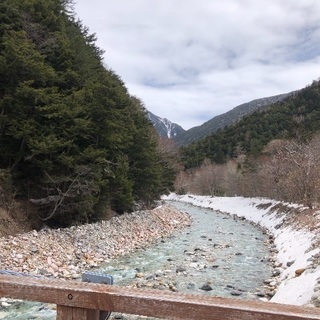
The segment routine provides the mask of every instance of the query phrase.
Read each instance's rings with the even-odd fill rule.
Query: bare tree
[[[222,187],[223,183],[224,166],[211,163],[211,160],[205,159],[201,167],[196,170],[193,174],[192,183],[188,186],[192,193],[193,192],[199,194],[209,195],[213,196],[215,195],[224,193]]]
[[[190,176],[191,174],[185,171],[181,168],[181,169],[177,175],[176,176],[175,184],[174,184],[176,192],[179,194],[184,194],[191,190],[189,190],[189,185],[191,181]]]
[[[272,140],[265,148],[263,154],[256,158],[252,158],[248,157],[238,150],[236,158],[228,161],[222,165],[218,165],[205,160],[199,168],[193,170],[190,174],[180,173],[175,184],[182,189],[192,193],[212,195],[225,194],[231,196],[237,195],[246,196],[262,196],[292,202],[301,203],[311,208],[316,207],[320,196],[320,133],[309,141],[285,140]]]
[[[282,199],[288,201],[299,202],[311,208],[316,204],[319,195],[320,167],[320,138],[318,134],[310,142],[284,141],[278,144],[272,157],[269,168],[277,189],[277,195]]]
[[[226,195],[231,196],[235,196],[241,194],[241,191],[240,191],[242,183],[241,184],[242,177],[241,173],[239,169],[239,165],[238,160],[241,161],[239,157],[235,160],[230,160],[226,162],[223,166],[223,174],[222,183],[221,181],[224,190],[225,190]]]

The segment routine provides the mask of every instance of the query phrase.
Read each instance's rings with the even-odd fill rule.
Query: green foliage
[[[86,27],[72,16],[72,0],[3,0],[0,5],[0,48],[0,170],[8,170],[13,178],[13,184],[20,197],[29,199],[36,205],[43,220],[62,225],[69,225],[75,221],[80,222],[94,221],[104,216],[104,212],[111,208],[120,213],[131,210],[137,202],[150,205],[172,181],[166,174],[170,171],[168,166],[162,167],[153,128],[146,118],[144,108],[139,100],[130,96],[121,79],[114,72],[103,67],[102,58],[103,51],[95,45],[96,37],[88,32]]]
[[[153,199],[158,198],[161,193],[161,169],[159,162],[159,156],[157,152],[157,136],[151,124],[147,119],[144,107],[140,101],[136,98],[132,97],[130,110],[131,116],[134,121],[134,126],[132,145],[129,155],[130,161],[130,176],[134,183],[133,186],[133,191],[135,198],[139,201],[150,205]],[[149,182],[153,180],[153,184]]]
[[[273,139],[291,138],[296,137],[303,140],[314,132],[319,130],[320,120],[320,105],[318,102],[320,99],[320,81],[314,81],[313,84],[288,97],[282,101],[272,105],[265,110],[258,111],[244,118],[239,122],[224,129],[202,140],[195,142],[188,146],[182,148],[182,157],[184,165],[188,168],[197,167],[207,158],[217,163],[222,163],[227,159],[233,158],[239,148],[245,153],[252,156],[256,156],[260,155],[266,145]]]

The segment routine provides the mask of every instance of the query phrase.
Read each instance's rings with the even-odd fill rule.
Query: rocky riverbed
[[[236,221],[230,216],[219,214],[216,218],[224,225],[218,226],[218,221],[212,221],[214,212],[205,212],[203,216],[192,219],[192,226],[206,219],[205,226],[199,224],[194,236],[192,231],[184,228],[190,226],[191,220],[189,215],[170,206],[165,205],[151,211],[138,212],[113,218],[109,221],[65,229],[34,231],[14,237],[0,238],[0,269],[7,269],[37,275],[78,280],[82,272],[101,266],[101,270],[114,275],[116,284],[183,292],[232,296],[250,299],[270,299],[277,284],[277,273],[275,269],[270,280],[263,281],[260,268],[264,269],[273,258],[265,254],[274,249],[272,237],[256,238],[252,233],[255,229],[250,230],[247,225],[233,240],[232,225],[243,225],[241,219]],[[0,302],[0,319],[42,319],[55,319],[55,306],[51,305],[33,304],[2,298]],[[253,243],[263,241],[261,252],[251,256],[256,249],[239,242],[239,236],[244,242],[247,230]],[[147,319],[144,317],[136,317],[127,315],[113,314],[112,319]],[[247,275],[250,279],[257,278],[260,288],[255,284],[249,287],[246,278]],[[169,257],[165,254],[173,242],[178,254],[170,252]],[[252,264],[252,272],[243,266],[244,260]],[[146,249],[152,242],[154,244],[148,253]],[[234,275],[228,273],[235,270]],[[152,266],[145,265],[152,262]],[[216,225],[216,230],[211,228]]]
[[[167,290],[175,292],[205,295],[230,297],[244,299],[268,301],[274,294],[279,281],[279,272],[276,260],[276,251],[273,237],[257,226],[241,219],[224,214],[183,204],[174,203],[181,211],[187,211],[192,217],[193,222],[191,226],[180,231],[161,241],[149,248],[137,251],[129,255],[122,257],[100,268],[105,272],[113,275],[117,284],[122,285],[128,285],[140,288]],[[112,314],[112,319],[154,319],[148,318],[119,314]]]
[[[272,298],[270,302],[298,305],[312,306],[320,307],[320,242],[319,238],[320,222],[320,212],[318,208],[313,209],[307,208],[297,204],[278,202],[274,200],[262,198],[224,197],[211,197],[187,195],[178,196],[174,194],[163,198],[169,200],[180,201],[201,207],[227,212],[231,215],[251,221],[268,230],[273,236],[273,240],[275,247],[271,250],[275,256],[275,260],[276,270],[274,270],[278,284],[275,294]],[[272,276],[270,284],[275,282]]]
[[[32,275],[67,279],[77,281],[81,277],[82,271],[95,270],[102,264],[107,264],[113,260],[131,252],[148,246],[160,239],[167,237],[176,231],[190,225],[191,219],[189,215],[176,209],[172,206],[162,205],[153,210],[136,212],[115,217],[108,221],[62,229],[44,229],[40,231],[34,231],[14,236],[0,238],[0,270],[10,270],[16,272],[21,272]],[[17,319],[21,320],[38,319],[55,319],[55,305],[44,305],[40,303],[27,302],[19,300],[14,300],[3,297],[0,301],[0,319]],[[115,319],[120,316],[114,315]]]
[[[158,242],[153,245],[117,259],[101,266],[101,271],[113,275],[116,284],[133,286],[141,288],[151,288],[189,293],[224,296],[228,297],[235,296],[251,299],[267,298],[272,296],[277,282],[278,270],[272,268],[275,262],[273,237],[249,222],[234,218],[228,215],[179,203],[174,203],[181,211],[186,211],[191,215],[193,222],[191,226],[175,233],[169,237]]]
[[[58,278],[73,279],[79,279],[82,272],[96,267],[124,254],[145,246],[160,238],[167,236],[176,230],[190,224],[190,217],[185,213],[179,211],[170,206],[166,205],[149,211],[142,211],[129,214],[125,214],[107,221],[63,229],[45,229],[0,239],[0,269]]]
[[[144,211],[116,217],[111,220],[95,224],[56,230],[45,229],[38,232],[34,231],[14,237],[0,238],[0,269],[8,269],[37,275],[77,280],[83,271],[100,269],[100,271],[114,275],[117,285],[127,285],[142,288],[150,288],[199,294],[230,296],[248,299],[256,299],[269,300],[274,294],[280,281],[281,264],[276,259],[277,250],[274,244],[273,236],[264,232],[237,217],[223,214],[216,214],[209,210],[202,215],[190,217],[181,207],[179,211],[171,206],[165,205],[151,211]],[[0,298],[0,319],[14,320],[42,319],[55,320],[55,306],[22,302]],[[144,317],[124,315],[113,313],[110,319],[152,319]],[[199,220],[206,223],[198,225],[198,231],[193,229]],[[174,245],[176,252],[168,251]],[[238,225],[244,228],[236,231]]]

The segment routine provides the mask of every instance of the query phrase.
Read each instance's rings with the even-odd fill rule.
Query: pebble
[[[201,290],[205,291],[209,291],[213,290],[213,289],[211,285],[207,283],[207,284],[202,285],[200,288]]]
[[[299,269],[295,270],[295,274],[296,276],[300,276],[306,269],[304,268]]]
[[[275,277],[279,276],[281,274],[281,270],[279,269],[274,269],[272,273],[272,276]]]
[[[186,271],[186,267],[182,266],[178,266],[176,269],[176,273],[180,273],[179,272],[181,273]]]

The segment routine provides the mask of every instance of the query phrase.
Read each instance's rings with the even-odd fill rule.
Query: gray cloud
[[[303,87],[319,77],[320,47],[320,1],[316,0],[293,1],[281,0],[226,0],[222,1],[214,0],[133,0],[129,1],[77,0],[75,10],[80,18],[98,37],[98,45],[105,50],[105,63],[122,77],[132,95],[138,96],[153,113],[182,125],[186,129],[204,122],[240,104],[257,98],[291,91]]]

